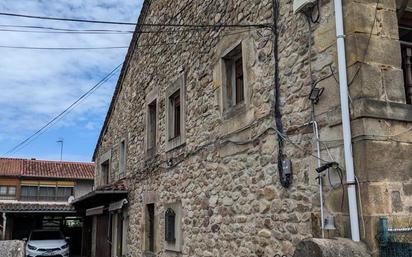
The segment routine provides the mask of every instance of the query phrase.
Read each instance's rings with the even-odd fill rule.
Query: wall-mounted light
[[[315,104],[317,104],[319,101],[319,99],[322,94],[324,90],[324,89],[322,86],[321,88],[313,87],[309,95],[309,99]]]
[[[329,162],[327,163],[322,166],[315,169],[317,173],[320,173],[332,167],[333,167],[337,168],[339,165],[338,163],[334,162]]]

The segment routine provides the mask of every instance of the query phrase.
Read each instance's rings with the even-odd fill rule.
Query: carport
[[[8,203],[0,203],[0,209],[3,228],[2,234],[4,239],[8,240],[13,239],[21,240],[28,237],[31,231],[35,229],[60,229],[66,237],[70,237],[70,249],[72,254],[80,254],[82,238],[82,230],[83,222],[82,218],[78,217],[74,208],[67,203],[55,203],[51,204],[47,203],[35,203],[12,202]]]

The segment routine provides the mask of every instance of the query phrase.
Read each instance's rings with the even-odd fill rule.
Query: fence
[[[412,227],[398,228],[389,228],[388,223],[388,218],[380,218],[379,223],[379,231],[377,237],[379,243],[380,251],[380,257],[412,257]]]

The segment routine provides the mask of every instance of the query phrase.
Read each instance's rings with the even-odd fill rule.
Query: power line
[[[75,50],[106,49],[121,49],[127,48],[129,47],[123,46],[103,47],[41,47],[21,46],[10,46],[0,45],[0,48],[20,49],[27,50]],[[155,44],[139,45],[138,44],[137,48],[144,48],[160,46],[172,45],[185,44],[200,43],[197,41],[180,41],[176,42],[167,42]]]
[[[201,28],[219,28],[240,27],[244,28],[249,27],[269,28],[273,25],[267,23],[263,24],[172,24],[150,23],[145,24],[141,23],[140,24],[128,22],[110,21],[96,20],[80,19],[66,18],[43,16],[25,15],[21,14],[0,12],[0,16],[6,16],[26,18],[35,19],[49,20],[62,21],[74,22],[91,23],[103,24],[126,25],[137,25],[141,26],[162,27],[178,27]]]
[[[131,32],[105,32],[79,31],[44,31],[26,30],[6,29],[0,29],[0,31],[5,32],[9,32],[26,33],[30,33],[49,34],[114,34],[114,35],[118,34],[122,35],[123,34],[127,35],[133,33]]]
[[[127,46],[123,46],[105,47],[38,47],[20,46],[16,46],[0,45],[0,48],[15,49],[37,50],[99,50],[118,49],[123,49],[128,48]]]
[[[3,154],[4,155],[8,155],[6,154],[12,153],[25,147],[26,146],[43,133],[59,121],[73,109],[83,100],[94,92],[102,85],[113,76],[116,72],[122,65],[124,63],[121,63],[97,83],[86,92],[82,95],[64,110],[48,122],[34,133],[12,148]]]
[[[104,29],[76,29],[60,28],[44,26],[17,25],[1,24],[0,23],[0,27],[11,28],[38,29],[42,30],[27,30],[27,32],[36,32],[43,33],[43,30],[52,30],[48,33],[54,32],[53,31],[65,33],[65,32],[72,33],[70,32],[77,33],[98,33],[96,32],[103,33],[113,33],[111,32],[122,34],[120,33],[131,34],[136,31],[130,30],[126,30]],[[181,29],[147,30],[137,30],[136,32],[141,34],[150,33],[164,33],[185,32],[192,32],[190,31],[200,32],[205,31],[205,29],[199,28],[186,28],[185,29]],[[0,29],[6,31],[19,31],[21,30],[4,29]],[[49,31],[44,31],[45,34]]]
[[[4,24],[0,24],[0,27],[15,28],[20,28],[39,29],[43,29],[56,31],[69,32],[107,32],[132,33],[135,31],[131,30],[125,30],[105,29],[78,29],[60,28],[44,26],[23,25],[16,25]]]

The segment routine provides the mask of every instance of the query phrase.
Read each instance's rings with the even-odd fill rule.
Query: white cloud
[[[54,116],[63,110],[115,67],[123,61],[127,49],[74,51],[44,51],[8,49],[0,48],[0,93],[0,143],[9,142],[17,142],[29,134],[35,131]],[[33,15],[102,20],[108,20],[136,22],[141,6],[141,0],[56,0],[52,1],[34,0],[2,0],[0,4],[0,11]],[[0,45],[50,47],[88,47],[111,46],[128,46],[131,38],[131,34],[121,35],[48,34],[19,33],[0,31]],[[58,126],[79,126],[78,121],[82,122],[82,126],[87,129],[99,129],[101,122],[96,120],[96,116],[100,117],[106,112],[117,77],[104,85],[75,109]],[[133,26],[76,23],[17,18],[0,16],[0,25],[28,25],[83,29],[110,29],[133,30]]]

